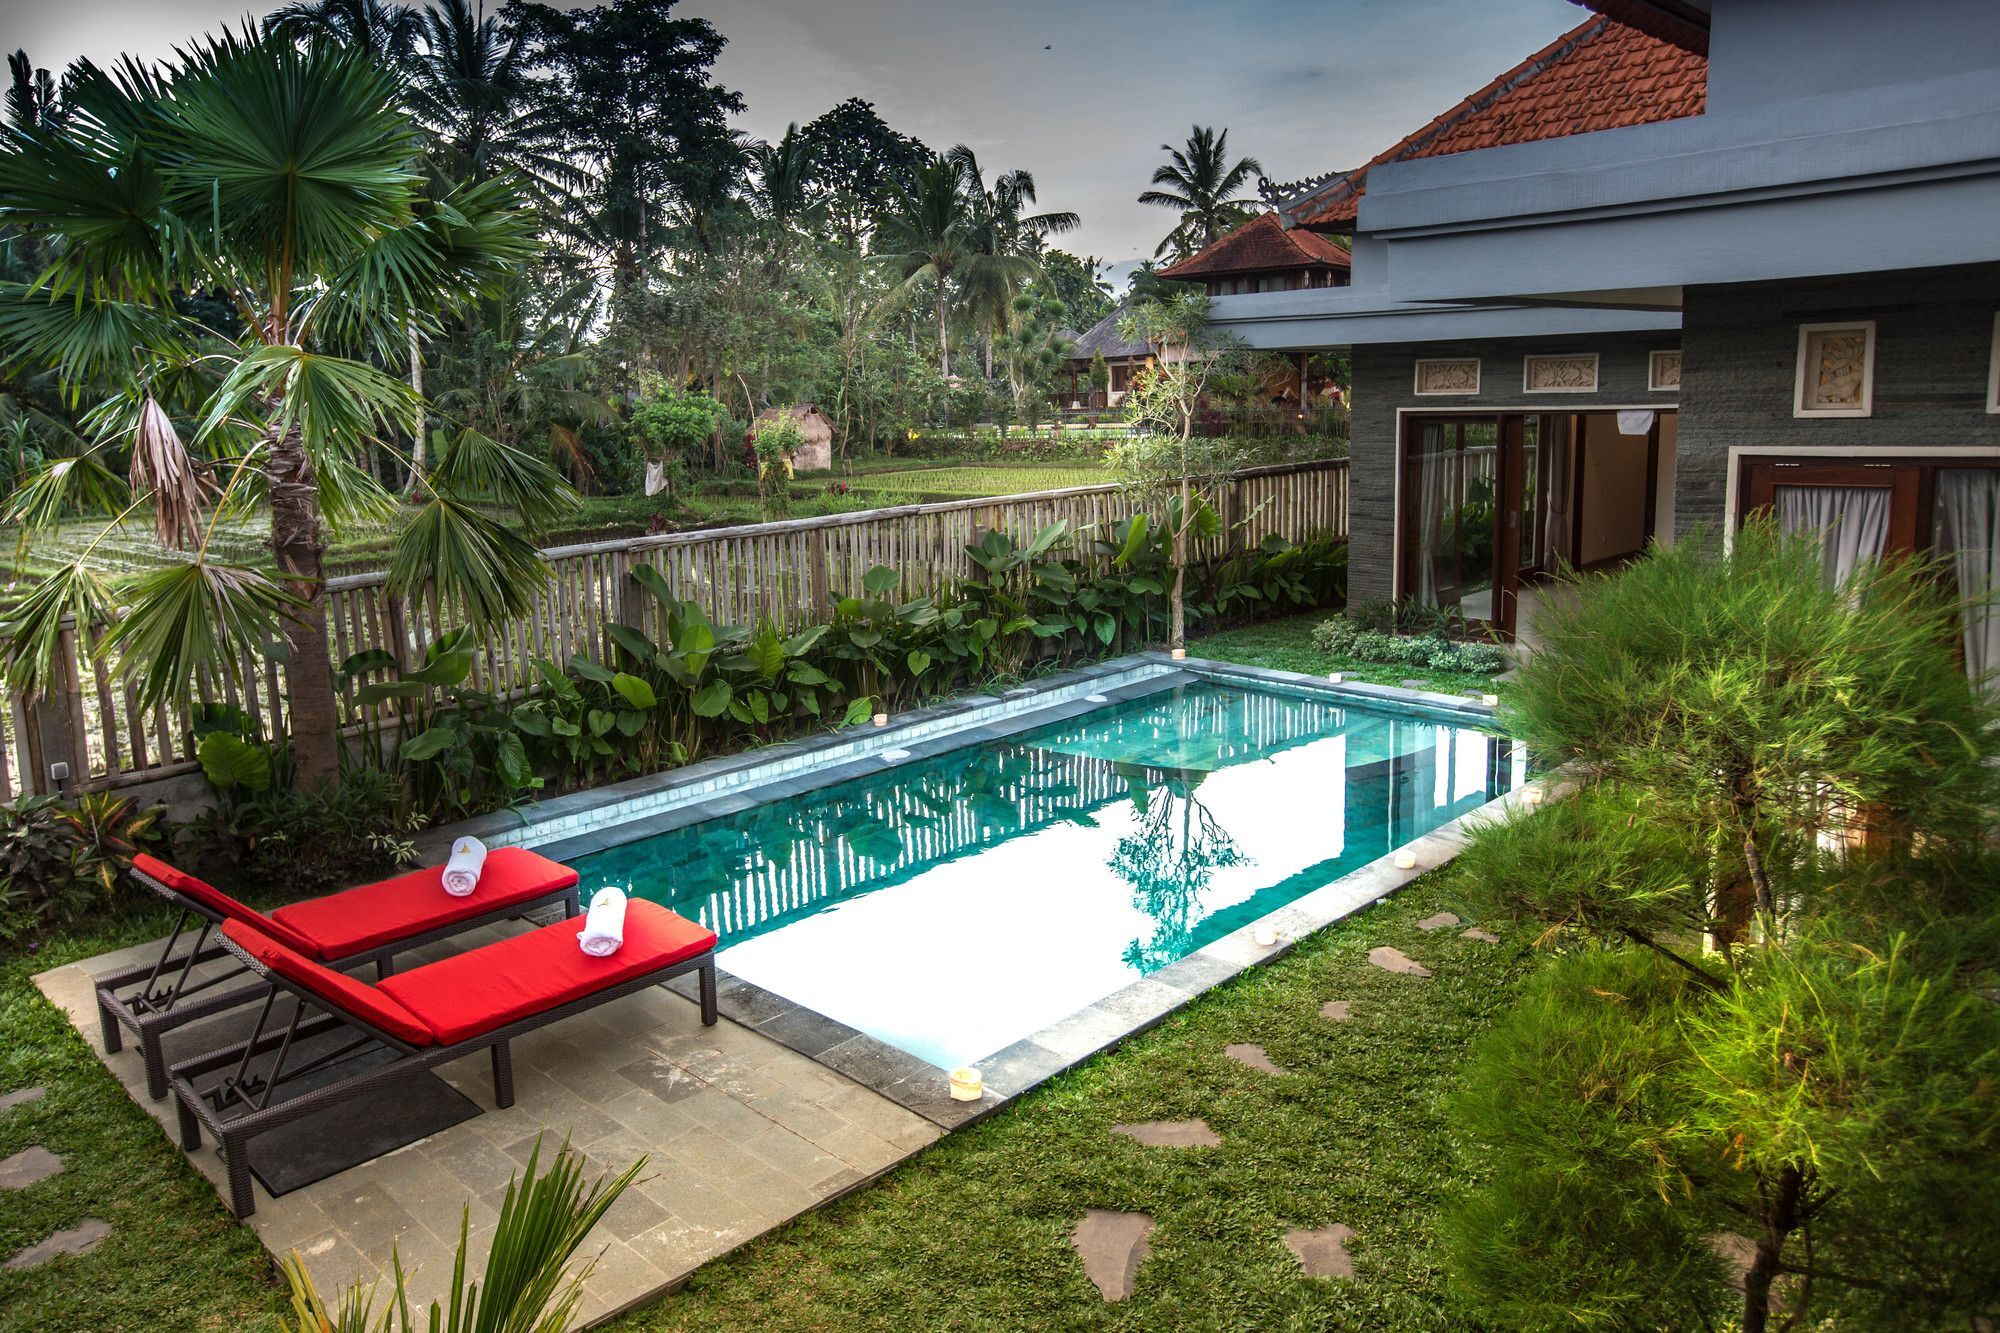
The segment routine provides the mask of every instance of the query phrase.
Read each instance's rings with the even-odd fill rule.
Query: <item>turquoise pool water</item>
[[[576,859],[585,897],[606,884],[661,903],[718,931],[723,969],[946,1069],[989,1055],[1508,790],[1526,776],[1516,742],[1418,713],[1358,706],[1332,697],[1201,682],[1098,709],[1070,720],[920,760]]]

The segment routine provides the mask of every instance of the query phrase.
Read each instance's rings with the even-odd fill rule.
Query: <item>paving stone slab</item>
[[[36,1144],[0,1161],[0,1190],[16,1190],[25,1188],[62,1172],[64,1168],[63,1158]]]
[[[1499,943],[1499,937],[1474,926],[1461,932],[1461,937],[1465,939],[1488,943]]]
[[[1073,1229],[1071,1242],[1083,1263],[1086,1275],[1107,1302],[1121,1302],[1130,1295],[1137,1270],[1149,1252],[1149,1237],[1155,1223],[1149,1214],[1098,1209],[1090,1209]]]
[[[1288,1072],[1274,1062],[1260,1045],[1249,1043],[1233,1043],[1225,1046],[1224,1053],[1227,1057],[1247,1067],[1267,1074],[1282,1075]]]
[[[1298,1260],[1305,1276],[1316,1278],[1351,1278],[1354,1274],[1352,1258],[1346,1248],[1346,1242],[1356,1235],[1350,1227],[1337,1223],[1317,1229],[1288,1229],[1283,1240]]]
[[[1429,979],[1433,975],[1431,971],[1410,958],[1400,950],[1386,946],[1379,946],[1369,950],[1368,961],[1375,966],[1389,972]]]
[[[1462,920],[1455,914],[1447,911],[1440,912],[1416,922],[1417,929],[1428,932],[1448,927],[1459,925]]]
[[[1113,1131],[1148,1146],[1167,1147],[1217,1147],[1222,1141],[1202,1118],[1181,1121],[1160,1121],[1115,1125]]]
[[[1319,1011],[1322,1017],[1334,1022],[1347,1022],[1350,1018],[1350,1008],[1351,1002],[1346,1000],[1331,1000],[1322,1005]]]
[[[109,1223],[96,1219],[87,1219],[75,1228],[55,1232],[43,1241],[16,1254],[6,1262],[5,1267],[11,1270],[29,1269],[63,1256],[76,1256],[89,1253],[111,1235],[113,1229]]]
[[[0,1112],[8,1111],[17,1106],[40,1100],[46,1093],[45,1087],[38,1085],[19,1089],[0,1096]]]

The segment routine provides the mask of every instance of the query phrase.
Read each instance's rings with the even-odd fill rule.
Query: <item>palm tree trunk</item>
[[[339,727],[327,633],[319,498],[314,470],[297,430],[270,438],[267,472],[274,558],[284,587],[303,602],[283,625],[289,651],[286,673],[289,729],[297,785],[311,790],[332,782],[339,773]]]
[[[427,425],[423,402],[423,374],[421,345],[417,327],[413,319],[407,324],[407,335],[410,364],[409,381],[416,400],[413,446],[411,457],[412,470],[408,488],[410,493],[415,494],[426,468],[426,441]]]
[[[945,279],[941,274],[936,283],[937,327],[940,356],[940,375],[949,375],[946,298],[945,293]]]

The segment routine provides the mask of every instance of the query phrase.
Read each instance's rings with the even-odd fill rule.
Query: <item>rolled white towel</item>
[[[469,896],[476,889],[487,853],[485,846],[476,838],[464,837],[457,840],[445,865],[442,878],[443,887],[448,894],[459,897]]]
[[[579,939],[583,952],[594,957],[604,957],[615,953],[622,945],[627,899],[623,892],[612,886],[599,890],[592,898]]]

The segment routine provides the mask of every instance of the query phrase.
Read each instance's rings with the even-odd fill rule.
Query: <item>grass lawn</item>
[[[943,1140],[866,1191],[805,1217],[698,1271],[682,1292],[613,1325],[624,1333],[693,1329],[1116,1328],[1440,1329],[1475,1325],[1446,1292],[1435,1225],[1441,1208],[1464,1187],[1441,1100],[1455,1086],[1470,1043],[1505,1004],[1532,965],[1520,945],[1470,942],[1449,931],[1421,933],[1414,922],[1454,903],[1449,869],[1433,874],[1389,902],[1306,940],[1287,958],[1244,975],[1152,1030],[1050,1082],[987,1122]],[[1089,1207],[1150,1212],[1157,1225],[1128,1301],[1104,1304],[1068,1245],[1069,1230]],[[1353,1281],[1304,1279],[1281,1241],[1285,1229],[1341,1223],[1355,1229]],[[1110,1131],[1115,1123],[1203,1117],[1224,1141],[1213,1149],[1147,1148]],[[1433,969],[1431,980],[1389,974],[1365,961],[1376,944],[1392,944]],[[1257,1042],[1287,1074],[1276,1078],[1238,1065],[1222,1053],[1231,1042]],[[1338,998],[1352,1002],[1346,1024],[1321,1018],[1320,1005]]]
[[[1267,668],[1322,676],[1338,670],[1351,680],[1397,686],[1408,680],[1422,681],[1424,688],[1451,694],[1504,692],[1504,686],[1495,686],[1492,676],[1462,672],[1442,672],[1402,665],[1386,665],[1320,652],[1312,643],[1311,630],[1334,613],[1329,611],[1303,614],[1189,639],[1188,654]]]
[[[1445,1295],[1432,1224],[1456,1188],[1453,1135],[1439,1108],[1473,1040],[1531,965],[1511,941],[1495,946],[1415,930],[1414,921],[1454,902],[1448,867],[1358,918],[1305,941],[1288,958],[1240,978],[1157,1028],[1040,1089],[986,1124],[943,1141],[869,1189],[699,1271],[685,1291],[624,1320],[625,1331],[690,1328],[1021,1327],[1165,1327],[1436,1328],[1462,1325]],[[95,1216],[113,1224],[114,1234],[92,1254],[28,1272],[0,1271],[0,1330],[280,1329],[288,1303],[258,1244],[31,983],[32,973],[165,934],[167,914],[132,912],[0,959],[0,1093],[39,1083],[48,1096],[0,1115],[0,1158],[37,1143],[65,1157],[63,1173],[21,1191],[0,1191],[0,1257]],[[1087,1206],[1152,1211],[1159,1224],[1130,1302],[1102,1305],[1067,1246],[1068,1229]],[[1195,640],[1196,654],[1315,673],[1334,669],[1310,649],[1311,615]],[[1350,1225],[1358,1278],[1337,1283],[1301,1279],[1278,1239],[1285,1226]],[[1113,1122],[1204,1116],[1225,1142],[1212,1150],[1149,1149],[1108,1132]],[[1431,981],[1391,975],[1365,963],[1367,948],[1391,943],[1434,968]],[[1227,1061],[1223,1044],[1256,1041],[1290,1074],[1275,1079]],[[1333,1025],[1317,1009],[1335,997],[1353,1001],[1352,1021]]]
[[[276,1330],[288,1303],[257,1239],[231,1217],[210,1185],[195,1173],[155,1120],[135,1105],[58,1010],[44,1000],[29,977],[48,968],[163,935],[172,925],[168,913],[122,915],[115,927],[66,935],[33,952],[0,960],[0,1092],[40,1084],[47,1096],[0,1114],[0,1159],[38,1143],[65,1159],[62,1173],[20,1191],[0,1191],[0,1256],[11,1254],[92,1217],[109,1223],[114,1231],[93,1253],[24,1272],[0,1270],[0,1330]]]

